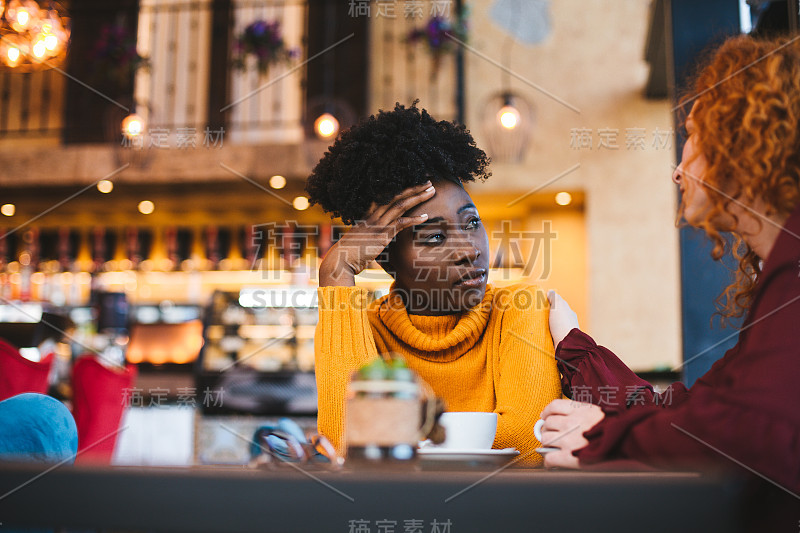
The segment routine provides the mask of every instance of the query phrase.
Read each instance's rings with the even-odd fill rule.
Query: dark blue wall
[[[689,228],[680,228],[680,234],[682,326],[683,340],[684,381],[690,386],[699,377],[736,342],[735,330],[731,328],[722,329],[717,319],[711,328],[711,318],[715,310],[714,301],[731,280],[729,267],[713,261],[710,256],[711,244],[702,232]],[[739,4],[737,0],[666,0],[668,50],[672,52],[672,66],[670,74],[675,106],[686,90],[694,72],[700,55],[703,51],[740,32]],[[677,158],[680,162],[684,140],[681,136],[681,110],[676,109],[674,114],[675,122]]]

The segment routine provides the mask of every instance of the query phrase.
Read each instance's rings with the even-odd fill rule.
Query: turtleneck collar
[[[433,316],[409,314],[393,282],[389,293],[373,303],[374,309],[379,321],[400,341],[420,358],[431,361],[448,362],[456,359],[471,349],[483,335],[491,313],[494,289],[488,284],[482,301],[474,307],[466,311],[456,314]]]

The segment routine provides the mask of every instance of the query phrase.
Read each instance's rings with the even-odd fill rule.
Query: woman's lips
[[[460,280],[454,284],[458,286],[473,287],[478,287],[482,285],[486,278],[486,272],[482,272],[479,276]]]

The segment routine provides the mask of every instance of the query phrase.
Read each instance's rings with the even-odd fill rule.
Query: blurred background
[[[711,1],[698,4],[683,0],[368,0],[74,0],[62,2],[15,0],[0,3],[0,334],[46,377],[46,390],[68,402],[122,390],[122,402],[105,400],[110,414],[95,415],[126,427],[104,456],[118,464],[240,463],[246,460],[246,443],[219,429],[222,421],[246,435],[270,417],[289,415],[313,429],[316,403],[312,362],[317,264],[344,229],[304,197],[304,180],[339,131],[378,111],[416,100],[436,118],[463,122],[493,159],[490,180],[468,186],[490,234],[494,285],[527,281],[558,290],[578,313],[583,328],[645,377],[659,383],[682,379],[691,384],[736,339],[710,322],[714,298],[728,282],[726,267],[712,264],[705,243],[689,228],[676,228],[677,191],[670,179],[681,147],[679,99],[701,50],[735,33],[797,31],[797,2]],[[369,269],[357,281],[381,296],[391,281],[378,269]],[[76,374],[76,361],[85,353],[99,360],[103,369],[89,378]]]

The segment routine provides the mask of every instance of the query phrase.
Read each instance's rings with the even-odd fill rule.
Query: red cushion
[[[126,369],[118,368],[109,368],[98,362],[94,356],[86,355],[79,358],[74,364],[72,374],[73,396],[73,413],[78,431],[78,455],[75,463],[86,462],[110,464],[126,401],[137,374],[136,366],[129,365]]]
[[[34,362],[20,355],[18,349],[0,338],[0,401],[19,394],[27,392],[46,394],[48,390],[48,377],[54,358],[53,353],[49,354],[39,362]]]

